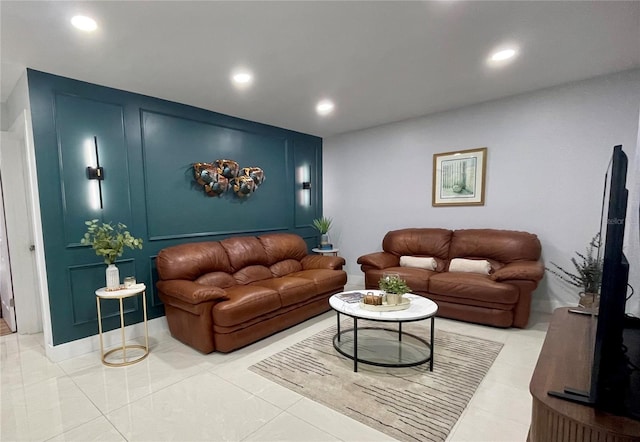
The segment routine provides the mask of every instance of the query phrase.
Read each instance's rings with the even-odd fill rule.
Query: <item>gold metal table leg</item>
[[[122,346],[123,358],[123,362],[127,362],[126,357],[126,346],[125,337],[124,318],[123,299],[121,298],[120,297],[119,301],[121,329]]]
[[[103,340],[102,320],[101,313],[100,302],[100,298],[96,295],[97,311],[98,317],[99,335],[100,345],[101,359],[104,363],[105,361],[104,349]]]
[[[100,296],[96,297],[97,307],[100,342],[101,359],[104,365],[115,367],[127,366],[138,362],[147,357],[149,353],[148,322],[146,303],[146,290],[144,290],[122,297],[118,297],[120,313],[121,345],[115,348],[105,352],[103,338],[103,333]],[[134,344],[127,345],[126,342],[125,330],[124,309],[123,301],[125,297],[128,298],[138,294],[142,295],[145,341],[144,345]],[[127,360],[127,350],[140,349],[144,351],[142,355],[138,356],[131,360]],[[116,352],[121,352],[122,362],[111,362],[107,361],[107,357]],[[97,294],[103,289],[96,291]]]
[[[148,333],[148,324],[147,317],[146,296],[146,289],[142,294],[143,305],[143,309],[145,333],[145,342],[146,350],[147,356],[149,352]]]

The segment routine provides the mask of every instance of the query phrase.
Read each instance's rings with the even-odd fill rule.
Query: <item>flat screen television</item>
[[[550,395],[564,399],[589,405],[614,414],[631,417],[640,420],[640,372],[637,368],[640,355],[640,328],[626,317],[625,313],[627,297],[629,263],[623,252],[624,235],[628,196],[626,182],[628,159],[621,146],[613,147],[613,153],[606,173],[601,218],[599,257],[603,266],[600,294],[600,302],[597,314],[592,362],[590,387],[587,392],[568,387],[562,392],[549,391]]]

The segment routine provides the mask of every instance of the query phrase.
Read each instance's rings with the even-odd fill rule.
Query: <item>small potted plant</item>
[[[329,250],[333,248],[333,245],[329,241],[329,237],[328,233],[331,227],[332,222],[332,218],[322,216],[321,218],[317,218],[313,220],[313,224],[314,228],[318,230],[320,234],[320,249]]]
[[[579,305],[586,308],[597,308],[599,304],[599,293],[602,277],[602,262],[598,257],[598,250],[601,245],[601,240],[599,232],[592,239],[586,249],[585,255],[576,251],[579,261],[573,256],[571,261],[577,272],[571,272],[563,268],[555,263],[551,262],[555,269],[546,268],[545,269],[565,282],[582,290],[579,295],[580,296]]]
[[[379,289],[385,293],[386,300],[388,305],[396,305],[402,303],[402,295],[411,291],[405,280],[401,278],[398,274],[386,273],[379,279]]]
[[[97,256],[102,256],[107,267],[106,272],[106,285],[108,289],[114,289],[118,288],[120,284],[119,271],[114,263],[118,257],[122,256],[125,247],[142,249],[143,240],[132,236],[129,231],[125,230],[127,226],[119,222],[115,227],[110,223],[101,223],[96,219],[84,222],[87,227],[87,231],[81,240],[81,244],[86,245],[91,245]]]

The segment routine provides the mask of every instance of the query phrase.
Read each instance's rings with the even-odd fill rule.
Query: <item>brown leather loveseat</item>
[[[439,316],[500,327],[526,327],[530,312],[531,294],[543,276],[544,268],[540,261],[541,245],[536,235],[518,231],[485,229],[451,230],[431,228],[414,228],[387,232],[382,243],[383,251],[362,256],[357,261],[365,275],[365,288],[378,289],[378,282],[385,272],[397,273],[406,280],[413,293],[425,296],[437,303]],[[464,271],[450,271],[454,258],[458,258],[455,264]],[[413,266],[400,265],[402,261]],[[432,264],[434,268],[422,263]]]
[[[158,255],[156,262],[159,278],[157,286],[159,296],[165,306],[165,311],[171,335],[205,354],[213,351],[228,352],[244,346],[329,310],[328,297],[343,290],[347,277],[342,268],[345,262],[343,258],[335,256],[308,255],[306,243],[297,234],[279,233],[252,237],[235,237],[217,241],[184,244],[163,249]]]

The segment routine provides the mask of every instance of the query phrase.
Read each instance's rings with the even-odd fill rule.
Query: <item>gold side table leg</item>
[[[147,355],[149,353],[148,332],[147,312],[146,303],[146,290],[144,290],[142,295],[143,303],[143,315],[144,319],[145,335],[145,343]]]
[[[148,316],[146,302],[146,287],[143,286],[136,291],[137,287],[126,292],[110,294],[106,288],[96,290],[97,299],[96,297],[98,319],[101,357],[103,364],[112,367],[120,367],[130,365],[138,362],[147,357],[149,353]],[[127,345],[126,340],[124,306],[124,300],[138,295],[142,295],[145,340],[144,345],[135,343]],[[109,350],[105,350],[103,333],[103,328],[100,299],[118,299],[119,305],[121,344],[119,347],[116,343],[115,347]],[[126,350],[136,349],[145,350],[141,356],[136,356],[135,352],[129,357]],[[118,359],[123,360],[120,362],[112,362],[108,361],[109,355],[113,355]],[[112,331],[117,334],[117,330]]]
[[[99,335],[100,345],[101,359],[104,363],[105,359],[103,341],[103,337],[102,322],[100,304],[100,298],[96,296],[97,310],[98,317]]]
[[[123,361],[126,362],[126,347],[125,338],[124,319],[123,304],[123,300],[121,297],[119,300],[120,313],[121,325],[122,346],[123,356]]]

